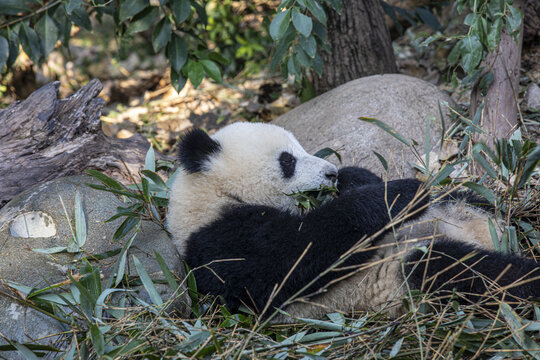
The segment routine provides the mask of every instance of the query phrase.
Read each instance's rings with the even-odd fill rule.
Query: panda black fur
[[[169,209],[168,226],[176,246],[194,272],[199,292],[222,296],[231,309],[235,310],[242,304],[261,313],[272,295],[271,308],[279,306],[294,317],[320,317],[329,312],[386,309],[391,316],[399,316],[404,310],[399,299],[406,294],[405,278],[411,288],[433,291],[457,291],[466,295],[463,300],[479,301],[483,294],[506,287],[509,295],[521,298],[540,297],[540,266],[533,261],[522,257],[494,252],[487,224],[487,213],[461,203],[448,202],[429,204],[430,198],[422,193],[422,184],[414,178],[384,182],[366,169],[350,167],[337,170],[332,164],[306,153],[291,133],[277,126],[265,124],[237,123],[223,128],[211,137],[201,130],[190,131],[180,143],[180,160],[183,167],[173,187]],[[340,196],[305,214],[300,214],[288,193],[332,185],[336,177]],[[314,282],[301,296],[308,295],[329,284],[329,288],[304,302],[285,303],[330,266],[362,239],[376,234],[372,249],[354,252],[337,270],[331,271]],[[380,232],[407,207],[408,221],[385,232]],[[478,278],[478,274],[485,276],[491,282]]]

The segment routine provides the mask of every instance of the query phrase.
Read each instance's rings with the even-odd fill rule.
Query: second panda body
[[[385,182],[365,169],[345,168],[338,171],[332,164],[307,154],[290,133],[276,126],[261,124],[232,124],[210,137],[201,131],[190,132],[181,143],[180,158],[184,168],[173,188],[168,218],[168,225],[178,249],[194,272],[199,292],[222,296],[229,307],[236,310],[241,304],[267,316],[275,308],[281,308],[295,317],[320,317],[327,313],[361,310],[387,310],[392,317],[404,312],[399,300],[411,288],[432,291],[457,291],[466,294],[463,299],[478,300],[487,292],[497,292],[503,286],[512,297],[540,297],[539,266],[529,259],[493,252],[488,227],[487,214],[463,204],[447,202],[433,205],[418,181],[409,179]],[[305,215],[297,211],[290,193],[333,184],[337,180],[340,196]],[[330,272],[326,270],[349,252],[347,259]],[[353,249],[364,238],[366,247]],[[533,279],[517,285],[512,284],[524,279]],[[404,223],[402,217],[406,212],[408,218]],[[279,317],[279,321],[288,321],[287,317]]]

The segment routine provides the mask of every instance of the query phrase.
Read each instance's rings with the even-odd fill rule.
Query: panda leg
[[[308,299],[298,300],[284,309],[291,317],[280,315],[272,321],[278,323],[293,322],[295,318],[322,318],[326,314],[336,312],[349,314],[358,311],[382,311],[392,318],[396,318],[406,312],[401,299],[408,292],[404,282],[402,260],[395,255],[395,249],[391,246],[378,251],[374,258],[357,272],[331,285],[322,293]]]
[[[451,293],[455,290],[464,295],[463,302],[471,301],[476,302],[483,299],[491,298],[511,300],[515,298],[535,298],[540,297],[540,265],[532,260],[520,256],[495,252],[447,239],[440,239],[434,241],[428,248],[427,252],[417,249],[411,251],[405,259],[405,274],[411,287],[428,292],[442,292]]]
[[[496,219],[493,215],[478,208],[473,207],[463,202],[454,203],[448,202],[432,204],[425,213],[418,219],[406,223],[402,225],[397,234],[392,237],[399,241],[408,240],[445,237],[455,241],[471,245],[488,250],[493,250],[494,246],[489,227],[489,218],[493,222],[498,238],[501,238],[502,221]]]

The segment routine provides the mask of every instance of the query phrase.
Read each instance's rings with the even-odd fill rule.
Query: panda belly
[[[382,311],[392,318],[398,317],[407,311],[402,300],[408,292],[405,264],[413,252],[418,251],[419,247],[429,247],[432,242],[443,242],[458,246],[466,244],[482,249],[493,250],[493,245],[489,231],[489,214],[464,203],[444,203],[431,206],[424,215],[413,221],[404,223],[399,229],[389,232],[374,246],[377,250],[369,263],[365,264],[355,273],[330,286],[325,292],[310,299],[295,302],[284,309],[291,317],[280,315],[273,321],[278,322],[290,322],[297,318],[322,318],[325,314],[336,312],[348,314],[360,311]]]

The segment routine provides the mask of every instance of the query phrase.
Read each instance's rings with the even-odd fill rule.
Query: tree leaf
[[[297,31],[301,33],[303,36],[308,37],[310,36],[313,27],[313,23],[311,18],[299,12],[297,8],[293,8],[292,13],[292,20],[293,24]]]
[[[457,63],[462,52],[461,48],[462,44],[462,39],[455,44],[455,45],[448,56],[447,61],[449,66],[453,66]]]
[[[187,79],[183,76],[181,72],[178,73],[171,69],[171,83],[173,87],[177,92],[178,93],[183,89],[187,81]]]
[[[166,16],[160,20],[155,27],[153,32],[152,41],[153,48],[156,53],[160,51],[169,41],[171,37],[172,30],[172,26],[168,18]]]
[[[311,66],[311,57],[307,56],[303,49],[299,46],[295,46],[294,51],[294,53],[296,57],[300,63],[304,68],[309,69]]]
[[[52,18],[46,13],[40,19],[37,23],[35,28],[40,36],[41,42],[41,50],[44,57],[47,57],[50,52],[54,49],[55,45],[58,40],[59,36],[59,31]]]
[[[483,47],[479,37],[475,35],[471,35],[463,39],[462,50],[462,54],[463,54],[461,63],[464,70],[470,75],[477,67],[482,59]]]
[[[74,9],[83,5],[85,5],[84,4],[83,0],[68,0],[66,4],[65,5],[65,10],[67,14],[71,16],[72,12]]]
[[[202,65],[204,69],[206,74],[215,81],[219,83],[222,82],[222,78],[221,73],[219,68],[213,61],[209,60],[201,60],[200,62]]]
[[[87,30],[90,31],[92,30],[92,25],[87,12],[83,7],[78,7],[73,10],[72,14],[71,19],[75,25],[82,27]]]
[[[148,0],[125,0],[120,3],[119,8],[118,17],[121,22],[139,13],[145,9],[149,5]]]
[[[39,39],[35,31],[29,27],[26,23],[23,22],[21,27],[19,31],[19,36],[22,47],[25,52],[32,60],[36,64],[39,62],[40,54],[41,56]]]
[[[317,50],[317,46],[315,38],[312,36],[307,37],[301,36],[300,35],[299,40],[300,45],[307,55],[313,58],[315,57]]]
[[[4,37],[0,35],[0,74],[2,73],[7,61],[9,57],[9,44],[8,40]]]
[[[291,46],[294,39],[295,39],[296,35],[292,27],[289,27],[285,34],[278,42],[271,60],[270,69],[271,72],[274,72]]]
[[[309,10],[314,17],[320,22],[325,25],[326,25],[326,21],[327,17],[325,11],[319,3],[318,1],[312,0],[306,0],[306,5]]]
[[[174,34],[169,42],[167,48],[167,52],[168,58],[172,68],[175,72],[179,73],[187,60],[188,54],[188,49],[184,39]]]
[[[144,31],[151,27],[158,17],[159,13],[159,9],[156,7],[149,7],[135,16],[134,16],[127,29],[127,34],[133,34],[139,32]]]
[[[32,10],[27,6],[25,1],[17,0],[0,0],[0,15],[18,15],[19,13],[28,12]]]
[[[56,22],[56,24],[59,30],[59,38],[63,46],[67,47],[71,36],[72,20],[67,16],[71,16],[71,14],[68,15],[65,7],[61,4],[54,13],[52,17]]]
[[[270,25],[269,30],[271,37],[276,41],[280,39],[286,32],[289,25],[290,19],[290,10],[285,10],[287,11],[277,13],[273,19]]]
[[[507,14],[506,21],[506,27],[510,35],[514,35],[519,32],[522,20],[522,14],[520,10],[516,8],[509,4],[508,3],[507,8],[509,10],[509,14]]]
[[[421,7],[417,7],[418,8],[415,8],[416,12],[419,16],[422,22],[429,26],[433,29],[437,31],[442,29],[442,27],[439,21],[438,20],[431,11],[428,10]]]
[[[317,73],[320,77],[321,76],[324,69],[324,64],[322,59],[320,55],[317,53],[313,59],[312,64],[313,68]]]
[[[202,65],[198,62],[194,61],[190,61],[188,64],[188,77],[194,88],[197,88],[200,84],[202,80],[204,77],[204,69]]]
[[[497,17],[499,18],[495,20],[500,20],[500,17],[503,15],[504,9],[505,0],[490,0],[488,3],[488,11],[489,15],[493,18]]]
[[[172,2],[171,9],[172,11],[176,20],[176,23],[179,24],[185,21],[189,16],[191,12],[191,5],[190,1],[186,0],[175,0]]]

